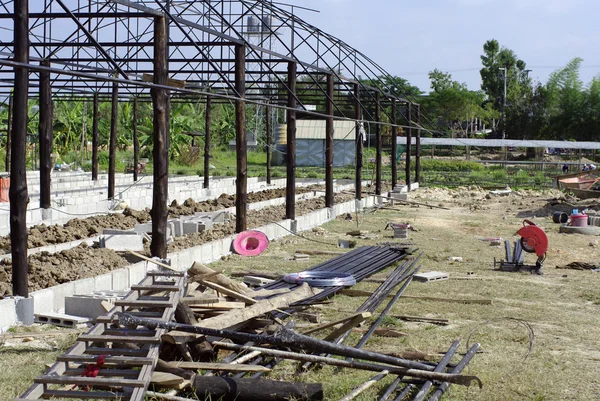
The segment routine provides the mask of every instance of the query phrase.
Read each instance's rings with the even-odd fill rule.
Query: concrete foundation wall
[[[97,291],[124,290],[143,279],[148,269],[149,262],[140,262],[133,265],[91,278],[74,281],[45,289],[32,292],[30,296],[34,298],[34,313],[59,313],[64,311],[65,297],[77,294],[85,294]],[[230,253],[234,236],[231,236],[170,254],[172,268],[182,271],[187,270],[195,260],[204,263],[211,263]],[[336,205],[331,209],[321,209],[297,218],[296,223],[297,231],[306,231],[333,219],[339,214],[351,213],[355,212],[357,207],[360,209],[373,206],[376,198],[370,196],[359,202],[354,200]],[[15,308],[15,301],[11,299],[0,300],[0,333],[18,323]],[[270,224],[256,229],[263,232],[272,240],[289,235],[292,231],[292,220],[284,220],[274,224]]]
[[[134,184],[131,175],[118,174],[116,178],[115,201],[107,201],[107,175],[99,177],[99,182],[91,182],[91,176],[86,173],[56,173],[53,179],[52,190],[53,208],[48,210],[39,209],[39,179],[27,177],[30,184],[30,200],[27,213],[27,225],[31,226],[43,223],[47,225],[58,224],[63,224],[74,218],[85,218],[96,214],[119,213],[113,209],[121,202],[124,202],[131,207],[138,210],[151,207],[153,186],[151,177],[144,177]],[[223,194],[236,194],[235,178],[225,177],[212,178],[209,189],[202,188],[203,178],[195,176],[175,176],[169,178],[169,190],[168,203],[177,200],[180,204],[190,197],[198,202],[216,198]],[[253,177],[248,179],[248,192],[254,192],[285,187],[285,179],[272,180],[272,184],[268,185],[261,178]],[[10,232],[9,223],[9,203],[0,204],[0,235],[6,235]],[[324,183],[319,180],[299,180],[298,186],[305,186]]]

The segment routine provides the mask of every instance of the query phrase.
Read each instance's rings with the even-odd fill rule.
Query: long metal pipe
[[[210,158],[211,136],[211,123],[212,101],[212,97],[207,95],[206,100],[205,125],[204,157],[203,188],[209,188],[210,182]]]
[[[480,343],[476,343],[469,349],[462,359],[451,372],[453,374],[460,374],[476,354],[480,347]],[[450,387],[450,383],[445,382],[440,384],[427,401],[438,401],[448,389]]]
[[[334,95],[334,79],[333,74],[327,75],[327,88],[326,111],[327,116],[326,121],[326,127],[325,132],[326,136],[325,143],[325,161],[326,175],[325,179],[326,183],[326,189],[325,202],[327,208],[332,208],[334,205],[333,170],[334,156],[334,107],[333,99]]]
[[[92,180],[97,182],[98,178],[98,157],[99,135],[99,96],[98,92],[95,92],[93,98],[93,112],[92,135]]]
[[[47,209],[51,207],[51,180],[52,162],[51,158],[53,138],[53,121],[52,98],[52,91],[50,81],[50,73],[45,71],[40,73],[39,110],[39,144],[40,172],[40,208]],[[50,66],[50,61],[44,61],[44,66]]]

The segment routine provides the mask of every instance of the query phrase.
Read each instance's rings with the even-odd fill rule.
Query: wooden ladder
[[[132,286],[131,290],[124,299],[115,302],[115,307],[105,315],[97,318],[96,323],[87,333],[79,336],[75,345],[65,354],[59,356],[54,364],[45,373],[34,380],[34,384],[18,398],[12,401],[22,401],[52,398],[63,399],[94,399],[142,401],[150,383],[153,371],[157,363],[161,337],[166,333],[164,329],[148,329],[144,327],[121,327],[116,319],[115,314],[119,312],[126,312],[134,316],[166,321],[171,321],[186,281],[184,273],[164,272],[149,272],[145,278],[137,285]],[[104,357],[104,364],[98,368],[97,377],[86,377],[82,376],[87,367],[96,367],[99,356]]]

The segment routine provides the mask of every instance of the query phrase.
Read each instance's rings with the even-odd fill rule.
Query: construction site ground
[[[480,376],[484,384],[483,388],[453,386],[444,400],[597,400],[600,392],[600,343],[597,330],[598,313],[600,309],[599,273],[588,270],[556,269],[572,262],[598,263],[598,237],[559,233],[559,225],[552,222],[551,212],[589,208],[600,209],[596,203],[561,199],[562,193],[555,191],[535,192],[517,191],[507,196],[495,196],[477,188],[461,188],[457,190],[437,189],[420,189],[411,193],[410,200],[450,208],[446,210],[413,205],[389,205],[392,209],[369,211],[349,219],[343,216],[310,232],[273,241],[266,252],[258,257],[248,259],[234,254],[210,266],[226,273],[254,270],[284,273],[304,270],[334,256],[312,256],[307,260],[292,260],[296,251],[309,250],[341,251],[337,246],[339,238],[355,240],[358,246],[385,242],[412,243],[423,252],[421,272],[438,271],[449,273],[449,280],[424,283],[412,282],[405,295],[444,298],[448,301],[401,298],[385,321],[385,326],[407,335],[399,338],[372,337],[364,348],[381,352],[400,354],[407,351],[419,351],[431,354],[444,353],[455,338],[461,340],[461,354],[471,343],[480,342],[483,347],[464,373]],[[0,351],[0,400],[9,400],[26,389],[37,375],[74,341],[74,333],[38,336],[37,331],[58,330],[39,326],[31,328],[18,328],[0,338],[5,345]],[[515,234],[527,217],[547,231],[550,244],[543,276],[493,271],[493,260],[504,258],[504,246],[492,246],[485,238],[497,237],[516,240]],[[347,369],[338,374],[329,367],[296,376],[294,363],[279,364],[270,374],[270,378],[324,383],[326,400],[337,400],[375,374]],[[308,311],[320,313],[322,323],[351,315],[366,298],[337,295],[328,303],[311,307]],[[384,229],[388,222],[409,223],[414,229],[407,240],[393,239],[393,231]],[[449,319],[447,326],[402,321],[393,315],[405,315]],[[393,378],[389,376],[356,399],[365,401],[377,399]],[[353,288],[372,292],[392,269],[386,270]],[[459,299],[493,301],[489,304],[453,302]],[[345,344],[354,346],[361,334],[352,334]],[[346,232],[361,230],[363,237],[347,237]],[[534,254],[526,254],[526,262],[533,264],[536,258]],[[299,330],[310,325],[307,321],[297,320]],[[462,262],[450,260],[462,257]]]

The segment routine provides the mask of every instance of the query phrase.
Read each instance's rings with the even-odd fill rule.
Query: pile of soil
[[[75,280],[94,277],[128,265],[129,261],[112,250],[104,248],[100,249],[90,248],[85,244],[54,254],[44,252],[29,256],[29,290],[34,291]],[[11,294],[12,265],[10,260],[0,261],[0,297]]]
[[[197,202],[190,198],[181,205],[176,201],[172,202],[169,208],[169,215],[175,217],[180,216],[191,215],[197,212],[211,212],[229,208],[236,206],[236,199],[235,195],[223,194],[216,199],[207,201]],[[247,202],[252,203],[285,197],[286,193],[285,187],[280,189],[271,189],[263,191],[249,193],[247,196]],[[321,186],[311,186],[309,187],[296,187],[296,193],[297,195],[306,193],[321,189]]]
[[[125,230],[134,228],[137,223],[145,223],[151,220],[150,209],[138,211],[127,207],[122,214],[114,214],[95,216],[82,219],[73,219],[63,225],[56,225],[48,226],[44,224],[33,226],[28,231],[28,245],[29,249],[93,237],[102,233],[103,229],[108,228]],[[221,210],[235,206],[235,195],[222,194],[219,198],[207,201],[197,202],[192,199],[187,200],[180,206],[175,200],[169,208],[169,217],[192,215],[197,212],[208,212]],[[274,199],[285,196],[285,188],[281,189],[272,189],[248,194],[248,202],[250,203]],[[10,235],[0,237],[0,254],[10,253]],[[297,194],[307,193],[321,188],[321,186],[312,186],[310,187],[299,187],[295,189]]]
[[[79,279],[93,277],[129,265],[131,262],[113,250],[104,248],[100,249],[90,248],[85,243],[74,248],[53,254],[43,252],[29,256],[29,290],[33,291]],[[215,225],[213,229],[176,238],[173,243],[169,245],[168,252],[173,252],[199,245],[234,234],[235,230],[235,220],[224,224]],[[285,205],[281,205],[258,210],[248,211],[248,228],[256,228],[285,218]],[[0,297],[11,294],[12,267],[10,261],[1,261],[0,266]],[[324,197],[296,202],[296,214],[300,216],[325,207],[325,201]],[[148,211],[139,212],[129,209],[124,212],[127,222],[123,222],[117,227],[122,228],[127,224],[135,225],[137,221],[147,221],[150,217]],[[342,203],[354,198],[353,194],[335,194],[334,203]],[[90,219],[84,219],[68,225],[82,231],[89,225],[81,222]],[[100,217],[116,217],[125,220],[121,215]],[[59,230],[57,226],[53,226],[46,229]],[[150,243],[146,243],[147,249]]]

